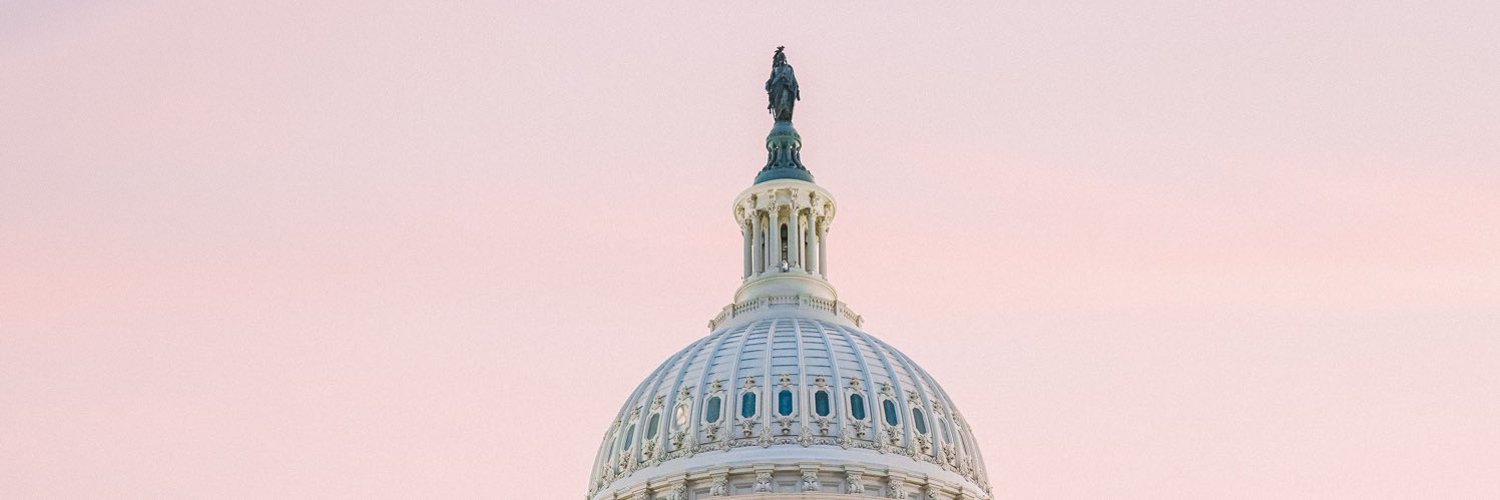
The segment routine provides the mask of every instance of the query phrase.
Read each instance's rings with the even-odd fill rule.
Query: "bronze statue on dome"
[[[792,66],[786,61],[786,57],[783,52],[784,46],[778,46],[773,57],[773,65],[770,77],[765,86],[769,99],[768,109],[776,121],[791,121],[795,102],[801,99],[797,81]]]

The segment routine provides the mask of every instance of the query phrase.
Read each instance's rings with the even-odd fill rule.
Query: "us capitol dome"
[[[629,395],[605,434],[593,467],[588,492],[589,500],[684,500],[723,497],[830,499],[854,496],[930,500],[980,500],[992,498],[980,450],[961,412],[937,382],[909,357],[862,329],[863,321],[839,296],[827,279],[828,230],[838,210],[832,194],[816,184],[799,157],[801,140],[790,119],[800,95],[792,68],[778,47],[766,88],[775,122],[766,143],[769,158],[752,185],[737,196],[731,210],[743,236],[742,283],[733,300],[708,323],[710,333],[667,358]]]

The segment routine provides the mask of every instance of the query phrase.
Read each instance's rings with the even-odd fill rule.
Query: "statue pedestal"
[[[768,151],[768,162],[754,180],[756,184],[775,179],[792,179],[813,182],[813,176],[800,161],[800,150],[801,144],[800,135],[795,129],[790,121],[776,121],[766,140],[766,147]]]

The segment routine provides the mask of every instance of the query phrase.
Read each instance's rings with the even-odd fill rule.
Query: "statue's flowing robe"
[[[792,66],[788,64],[783,64],[774,68],[766,86],[770,101],[768,108],[777,120],[790,120],[796,100],[800,99],[800,93]]]

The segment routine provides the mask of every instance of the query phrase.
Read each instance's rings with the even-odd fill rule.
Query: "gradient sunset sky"
[[[770,121],[762,88],[775,46],[785,45],[803,90],[796,114],[806,165],[841,203],[828,248],[830,279],[875,335],[906,352],[944,385],[975,430],[998,498],[1500,498],[1500,2],[945,2],[942,8],[907,2],[240,2],[0,2],[0,498],[583,498],[597,445],[625,397],[661,360],[699,337],[739,284],[741,252],[729,204],[762,165]]]

